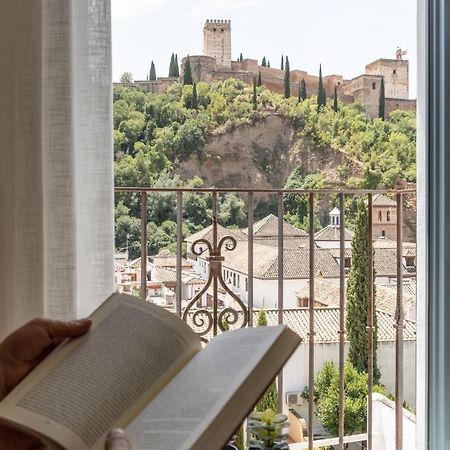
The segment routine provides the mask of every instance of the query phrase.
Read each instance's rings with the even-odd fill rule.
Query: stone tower
[[[385,85],[385,94],[386,98],[405,99],[409,99],[409,63],[407,60],[397,59],[379,59],[367,65],[365,71],[366,75],[380,75],[384,77]]]
[[[203,52],[205,56],[215,57],[218,67],[231,69],[231,20],[206,20],[204,27],[204,45]]]

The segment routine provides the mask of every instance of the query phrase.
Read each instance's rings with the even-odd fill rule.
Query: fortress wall
[[[213,57],[201,55],[194,55],[189,57],[193,80],[197,82],[200,81],[204,81],[209,83],[214,81],[213,74],[217,67],[217,63],[215,58]],[[181,64],[180,73],[182,77],[184,71],[184,67],[186,62],[186,58],[183,58]]]
[[[384,77],[385,83],[385,89],[386,97],[392,98],[405,99],[409,99],[409,64],[407,60],[387,59],[379,59],[367,65],[366,64],[365,73],[369,75],[380,75]]]
[[[379,98],[380,92],[381,77],[377,75],[362,75],[350,81],[345,87],[345,93],[353,96],[356,101],[364,105],[365,105],[367,114],[371,117],[378,117]]]
[[[386,114],[390,114],[393,111],[399,109],[409,111],[411,110],[415,111],[416,109],[416,100],[414,99],[402,99],[390,98],[386,98],[385,103],[385,108]]]

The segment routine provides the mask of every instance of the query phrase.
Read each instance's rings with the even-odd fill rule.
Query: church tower
[[[204,45],[203,52],[205,56],[215,57],[219,68],[224,68],[231,69],[231,20],[206,20],[204,27]]]

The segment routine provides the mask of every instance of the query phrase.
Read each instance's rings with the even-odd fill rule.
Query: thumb
[[[62,339],[70,337],[76,337],[81,335],[87,332],[91,325],[91,319],[86,319],[70,321],[64,321],[45,319],[37,319],[34,321],[34,325],[40,328],[48,335],[50,339]]]
[[[132,450],[131,445],[124,431],[120,429],[113,429],[108,435],[105,444],[105,450]]]

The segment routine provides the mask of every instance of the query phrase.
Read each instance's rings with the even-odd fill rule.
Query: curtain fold
[[[5,0],[0,8],[0,149],[0,337],[30,318],[39,315],[65,319],[89,315],[113,290],[113,210],[112,133],[111,34],[109,0]]]

